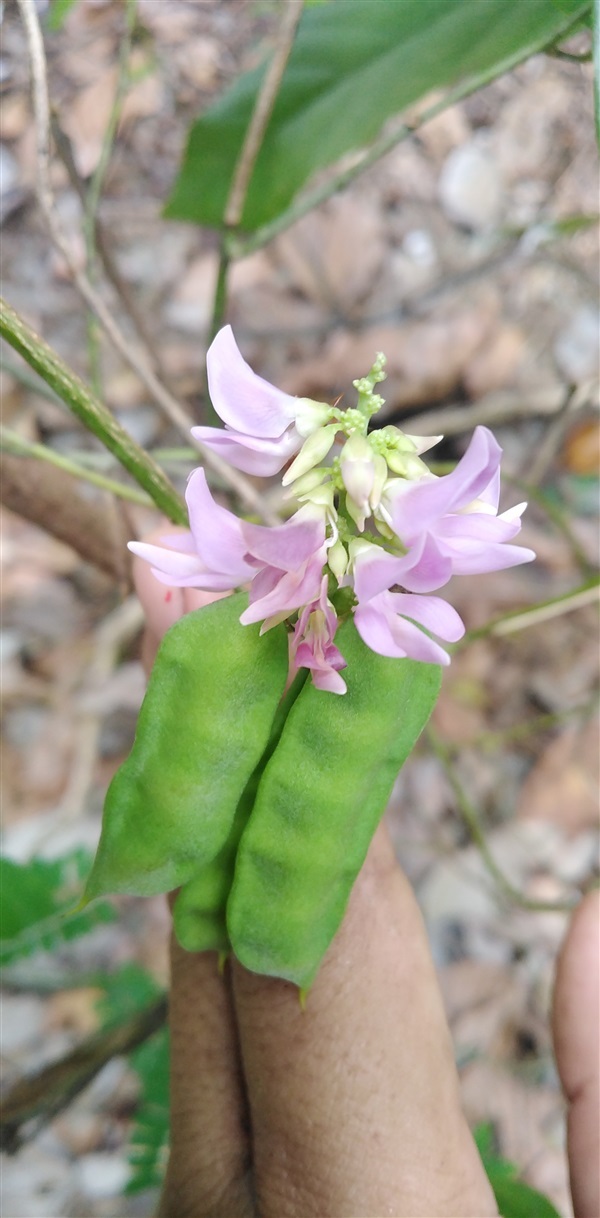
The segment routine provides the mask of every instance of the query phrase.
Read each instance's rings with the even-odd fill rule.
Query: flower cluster
[[[253,372],[240,355],[230,326],[219,331],[206,356],[212,402],[225,428],[195,427],[191,434],[239,470],[266,477],[286,468],[282,481],[298,508],[286,522],[272,528],[244,521],[213,500],[202,467],[191,473],[186,494],[191,532],[165,539],[165,546],[132,541],[129,549],[151,563],[155,576],[164,583],[218,592],[249,584],[249,605],[240,618],[243,624],[262,622],[262,632],[285,620],[293,627],[290,640],[291,668],[309,667],[315,686],[341,695],[347,689],[340,672],[346,664],[334,641],[340,613],[353,612],[357,630],[368,647],[385,656],[448,664],[449,657],[440,642],[457,642],[465,628],[456,610],[441,597],[431,596],[457,574],[481,574],[531,561],[533,551],[510,544],[520,530],[524,503],[498,515],[501,449],[488,429],[477,426],[467,451],[450,474],[435,477],[420,457],[442,438],[406,435],[393,425],[369,432],[369,421],[384,402],[374,389],[384,378],[384,357],[379,354],[369,375],[354,382],[358,397],[357,406],[346,410],[281,392]]]

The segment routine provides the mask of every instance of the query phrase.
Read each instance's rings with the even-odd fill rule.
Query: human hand
[[[286,982],[249,973],[233,960],[221,976],[214,953],[190,955],[173,942],[171,1003],[172,1083],[172,1151],[160,1213],[163,1218],[356,1218],[404,1215],[413,1218],[483,1218],[498,1211],[462,1112],[453,1050],[422,920],[412,890],[398,867],[384,828],[379,829],[354,889],[345,918],[311,990],[306,1011],[300,1009],[297,990]],[[590,936],[574,924],[576,959],[568,948],[558,975],[555,1030],[559,1063],[567,1093],[573,1095],[570,1129],[571,1171],[577,1218],[597,1218],[592,1182],[584,1170],[595,1094],[578,1054],[590,1050],[590,1031],[581,1011],[570,999]],[[149,622],[144,657],[149,666],[160,637],[179,616],[214,599],[209,594],[160,586],[144,563],[135,569],[136,585]],[[587,960],[588,992],[594,993]]]

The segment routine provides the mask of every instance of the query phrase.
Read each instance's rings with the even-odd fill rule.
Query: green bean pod
[[[258,626],[242,627],[238,619],[248,599],[242,592],[184,616],[164,635],[141,710],[133,750],[113,779],[106,797],[101,838],[85,896],[87,900],[112,892],[151,895],[178,887],[216,857],[227,841],[241,796],[267,745],[288,672],[288,647],[285,627],[277,627],[260,638]]]
[[[281,737],[287,717],[307,678],[307,670],[300,670],[279,706],[274,719],[268,744],[240,799],[229,835],[224,846],[211,862],[204,866],[181,888],[173,907],[173,925],[176,938],[182,947],[191,952],[208,951],[228,952],[231,948],[226,922],[226,907],[233,878],[238,845],[252,810],[263,772]]]
[[[441,673],[439,666],[403,659],[388,659],[373,653],[361,640],[351,619],[342,626],[336,640],[347,661],[347,694],[341,698],[306,684],[287,718],[282,737],[262,775],[252,813],[243,832],[237,853],[234,878],[227,906],[227,925],[234,954],[250,970],[286,979],[306,990],[312,983],[321,960],[341,922],[353,886],[399,770],[428,719],[439,692]]]

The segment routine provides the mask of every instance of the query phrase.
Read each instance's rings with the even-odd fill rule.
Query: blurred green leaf
[[[592,23],[593,60],[594,68],[594,94],[595,116],[596,137],[598,145],[600,146],[600,0],[593,0]]]
[[[103,993],[98,1003],[99,1014],[105,1026],[119,1023],[150,1005],[162,992],[155,980],[147,970],[135,962],[127,962],[114,972],[106,975],[102,981]]]
[[[129,1142],[128,1157],[132,1173],[125,1191],[129,1194],[152,1188],[158,1188],[162,1185],[166,1161],[169,1133],[169,1083],[170,1061],[168,1032],[166,1028],[158,1032],[130,1056],[130,1062],[140,1078],[141,1091],[134,1123]]]
[[[493,1125],[489,1122],[478,1126],[472,1133],[496,1199],[500,1215],[504,1218],[560,1218],[559,1214],[547,1197],[532,1188],[519,1178],[518,1169],[514,1164],[498,1155]]]
[[[82,893],[83,879],[89,871],[90,859],[86,852],[78,851],[56,860],[35,859],[25,864],[16,863],[6,858],[0,859],[0,965],[5,966],[20,958],[42,949],[53,949],[62,942],[72,940],[89,932],[98,924],[113,921],[116,915],[112,906],[105,902],[79,912],[71,913]]]
[[[47,27],[50,31],[55,32],[61,28],[68,14],[78,1],[76,0],[53,0],[47,19]]]
[[[365,146],[376,137],[385,121],[429,92],[462,82],[476,86],[479,79],[497,75],[557,39],[590,9],[590,0],[560,0],[560,5],[544,0],[410,0],[333,0],[305,10],[257,161],[246,200],[241,228],[251,231],[282,213],[310,177],[348,152]],[[167,217],[220,226],[233,173],[264,72],[264,66],[244,75],[191,128],[182,167],[165,210]]]

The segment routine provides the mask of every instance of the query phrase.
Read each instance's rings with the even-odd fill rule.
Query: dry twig
[[[26,33],[31,66],[37,149],[37,197],[53,242],[64,258],[76,287],[83,299],[100,323],[112,343],[124,360],[134,371],[165,415],[189,443],[192,422],[186,410],[158,379],[139,350],[135,348],[122,332],[109,309],[78,264],[68,239],[63,231],[55,206],[50,175],[50,114],[46,60],[42,35],[34,0],[17,0]],[[205,462],[249,509],[269,524],[276,520],[265,506],[261,496],[247,479],[215,454],[195,443]]]

